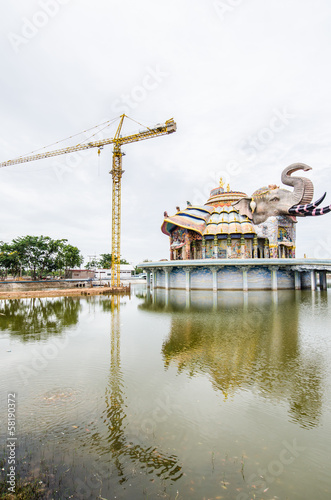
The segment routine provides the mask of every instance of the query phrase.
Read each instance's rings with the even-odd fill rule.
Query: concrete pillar
[[[157,270],[153,270],[153,288],[154,290],[157,286]]]
[[[191,287],[191,279],[190,275],[191,271],[190,269],[185,269],[186,285],[186,290],[187,292],[190,291]]]
[[[147,288],[150,289],[151,283],[151,271],[149,270],[146,271],[147,279]]]
[[[218,269],[212,268],[213,284],[213,290],[214,292],[217,291],[217,273]]]
[[[301,289],[301,273],[299,271],[295,270],[294,272],[295,288],[297,290]]]
[[[270,268],[271,272],[271,287],[273,291],[277,291],[278,287],[277,282],[277,273],[278,267],[274,267],[274,266]]]
[[[218,258],[218,240],[216,235],[214,236],[213,249],[213,256],[215,259]]]
[[[327,271],[323,271],[323,278],[324,286],[324,290],[327,290]]]
[[[327,290],[327,272],[325,271],[321,271],[319,272],[320,290]]]
[[[311,270],[311,290],[314,291],[316,290],[316,274],[315,270]]]
[[[164,286],[166,290],[169,290],[170,280],[170,276],[169,269],[165,269],[164,272],[165,276],[164,277]]]
[[[227,241],[226,258],[229,259],[231,258],[231,235],[228,235],[227,240]]]
[[[168,290],[170,289],[170,277],[171,269],[169,268],[165,268],[165,289]]]

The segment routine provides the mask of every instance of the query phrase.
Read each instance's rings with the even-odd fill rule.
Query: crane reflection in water
[[[98,397],[101,404],[94,405],[78,419],[75,410],[75,403],[79,403],[77,390],[74,385],[69,391],[61,387],[57,390],[46,390],[38,400],[38,417],[43,422],[52,422],[52,429],[47,428],[47,438],[41,451],[38,439],[31,438],[30,430],[34,420],[28,418],[25,425],[21,418],[20,430],[25,433],[21,443],[29,441],[29,449],[34,451],[35,455],[33,460],[36,464],[41,452],[43,459],[54,460],[54,448],[59,456],[63,453],[67,458],[61,461],[69,463],[70,450],[74,450],[76,458],[73,464],[64,466],[64,470],[74,470],[77,493],[78,498],[88,498],[96,492],[107,496],[118,485],[125,488],[128,482],[133,482],[135,475],[143,474],[136,479],[141,482],[141,477],[147,477],[151,484],[151,489],[159,488],[160,481],[174,482],[182,477],[182,466],[175,454],[164,452],[133,419],[128,410],[127,388],[121,365],[121,339],[120,308],[125,305],[120,296],[116,295],[109,298],[101,297],[90,297],[83,300],[76,298],[46,299],[35,299],[3,301],[0,308],[1,312],[0,330],[6,331],[22,343],[51,341],[53,337],[61,336],[68,328],[77,326],[80,322],[80,314],[84,314],[85,302],[92,310],[98,305],[110,318],[109,347],[109,356],[106,356],[106,371],[103,386]],[[65,440],[63,431],[61,441],[57,437],[61,430],[68,432],[64,422],[68,422],[71,430]],[[82,481],[87,470],[97,472],[91,475],[90,481]],[[32,399],[27,414],[35,410]],[[64,488],[64,483],[54,483],[54,488]],[[35,431],[37,435],[42,429],[42,425]],[[52,416],[48,415],[52,403]],[[24,413],[22,400],[21,411]]]
[[[154,474],[161,479],[175,481],[182,477],[181,466],[177,456],[173,454],[168,455],[156,446],[144,446],[140,441],[140,435],[130,433],[127,429],[127,408],[125,390],[125,385],[121,369],[120,338],[121,333],[120,328],[120,295],[111,296],[110,301],[102,301],[102,306],[104,310],[110,309],[111,317],[110,362],[110,370],[108,384],[105,389],[105,409],[102,415],[103,422],[106,426],[106,436],[101,436],[98,432],[93,434],[93,438],[100,457],[111,456],[119,478],[119,483],[124,483],[128,478],[127,470],[128,462],[136,468],[140,468],[144,474]]]
[[[262,411],[249,414],[244,401],[239,404],[247,411],[235,421],[239,425],[230,432],[233,419],[232,396],[240,392],[257,394],[261,403],[266,401],[281,407],[285,418],[305,431],[313,428],[313,434],[320,423],[324,390],[323,361],[314,351],[305,350],[302,344],[302,315],[313,312],[313,300],[323,302],[323,294],[298,294],[294,292],[246,294],[242,292],[216,295],[205,293],[170,293],[166,301],[164,290],[157,290],[152,293],[142,289],[135,295],[143,314],[136,315],[135,303],[130,308],[126,297],[94,297],[12,302],[2,302],[0,327],[14,337],[13,348],[20,342],[25,351],[31,350],[29,332],[33,333],[34,342],[42,346],[59,334],[78,333],[56,359],[35,377],[29,386],[31,394],[25,397],[22,389],[20,403],[20,465],[24,467],[24,442],[35,467],[42,461],[54,467],[51,487],[67,499],[74,493],[74,499],[122,497],[131,485],[132,498],[161,497],[165,487],[169,487],[167,494],[175,498],[177,488],[185,492],[187,498],[202,498],[206,491],[215,499],[219,495],[219,481],[223,478],[210,469],[209,450],[222,454],[236,439],[241,426],[248,418],[256,432],[261,432],[252,422]],[[180,405],[167,420],[159,420],[152,434],[145,431],[141,423],[155,411],[153,395],[163,387],[171,387],[171,406]],[[142,339],[127,327],[130,320],[139,333],[141,324],[146,329],[142,350],[134,353],[135,365],[127,352],[134,337],[139,344]],[[242,478],[238,463],[225,461],[221,469],[236,478],[232,487],[240,486]],[[211,388],[206,405],[195,405],[195,391],[201,382]],[[150,351],[148,345],[160,318],[163,326],[153,338],[157,341]],[[218,418],[218,411],[209,413],[209,402],[215,401],[222,412],[222,423]],[[139,363],[148,363],[151,352],[162,356],[145,369]],[[267,460],[272,460],[273,447],[268,455],[261,446],[259,453]],[[254,454],[255,444],[250,447],[249,436],[243,441]],[[197,489],[195,497],[191,491],[193,480]],[[71,381],[70,393],[65,391],[65,385]],[[143,385],[154,374],[152,384]],[[120,312],[125,326],[121,327]],[[201,453],[201,445],[207,459]]]

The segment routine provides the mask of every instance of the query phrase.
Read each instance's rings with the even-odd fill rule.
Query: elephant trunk
[[[294,163],[289,166],[283,170],[281,178],[283,184],[294,187],[293,196],[293,205],[303,204],[302,205],[311,203],[313,198],[314,188],[312,183],[309,179],[300,177],[292,177],[291,174],[296,171],[301,170],[308,171],[312,168],[305,164],[301,163]]]

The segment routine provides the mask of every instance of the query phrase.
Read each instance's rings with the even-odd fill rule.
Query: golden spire
[[[231,185],[227,184],[227,192],[230,192],[230,186]]]
[[[222,178],[221,176],[219,184],[222,189],[224,187],[224,183]]]

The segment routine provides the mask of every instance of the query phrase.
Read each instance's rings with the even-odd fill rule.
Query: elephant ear
[[[253,218],[253,214],[251,209],[250,204],[252,200],[251,198],[241,198],[241,199],[233,203],[232,204],[232,205],[235,209],[239,211],[240,215],[245,216],[246,216],[251,219]]]

